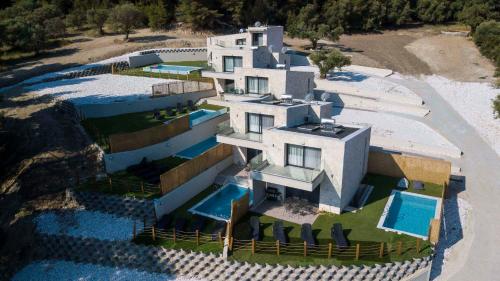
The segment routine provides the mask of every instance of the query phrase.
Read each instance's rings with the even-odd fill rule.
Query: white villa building
[[[317,206],[320,211],[339,213],[347,207],[358,190],[367,170],[371,127],[336,124],[332,117],[332,104],[328,102],[314,101],[305,101],[305,96],[313,91],[314,76],[312,72],[289,71],[290,57],[283,47],[283,28],[279,26],[267,26],[265,27],[251,27],[246,31],[238,34],[208,38],[208,61],[214,71],[203,71],[202,76],[213,78],[219,95],[231,94],[246,96],[246,100],[226,99],[225,105],[230,108],[230,123],[217,136],[217,142],[233,145],[233,162],[250,170],[249,186],[253,191],[254,206],[264,201],[271,190],[282,201],[290,197],[302,198]]]

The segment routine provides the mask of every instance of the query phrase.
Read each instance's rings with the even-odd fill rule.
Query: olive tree
[[[141,10],[133,4],[129,3],[118,5],[111,10],[109,18],[109,22],[115,31],[120,32],[125,34],[125,40],[128,40],[130,33],[136,28],[142,25],[143,14]]]
[[[312,62],[319,68],[320,72],[320,79],[324,79],[329,72],[335,70],[336,67],[340,69],[344,66],[350,65],[351,61],[350,57],[345,56],[339,51],[335,49],[330,50],[332,51],[318,51],[313,53],[309,56]]]

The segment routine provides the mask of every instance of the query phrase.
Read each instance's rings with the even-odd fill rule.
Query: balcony
[[[254,133],[250,132],[244,133],[235,132],[234,129],[228,126],[219,126],[217,133],[217,142],[224,143],[236,146],[249,148],[261,150],[263,149],[262,138],[262,134]]]
[[[313,170],[300,167],[290,166],[278,166],[269,163],[265,160],[254,158],[250,163],[250,168],[252,169],[251,176],[252,179],[299,189],[312,192],[321,182],[324,176],[324,172],[319,170]]]
[[[217,72],[212,70],[208,70],[206,71],[202,71],[201,76],[202,74],[202,77],[212,78],[221,79],[225,79],[234,80],[235,77],[234,72]]]

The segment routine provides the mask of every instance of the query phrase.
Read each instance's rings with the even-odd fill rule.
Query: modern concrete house
[[[277,199],[283,201],[287,198],[294,197],[305,199],[316,206],[321,211],[339,213],[348,206],[358,189],[367,169],[371,128],[337,124],[331,117],[332,104],[328,102],[305,102],[301,100],[289,100],[283,101],[258,99],[260,100],[234,101],[227,103],[230,108],[230,125],[217,135],[217,142],[233,145],[233,160],[235,164],[246,165],[250,171],[250,183],[253,194],[254,206],[265,201],[270,190],[279,195]]]
[[[287,52],[287,48],[283,48],[283,26],[255,26],[242,31],[238,34],[211,37],[207,38],[207,60],[213,70],[201,72],[204,77],[213,78],[219,95],[231,94],[257,96],[271,95],[277,100],[283,95],[289,95],[295,98],[303,98],[305,94],[312,92],[314,87],[314,74],[310,72],[290,71],[290,56]]]

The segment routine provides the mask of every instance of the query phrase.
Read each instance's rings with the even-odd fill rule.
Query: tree
[[[339,36],[343,33],[343,29],[339,26],[334,29],[332,29],[329,25],[325,24],[320,12],[317,4],[308,4],[301,9],[297,15],[290,14],[289,17],[288,34],[293,37],[308,39],[312,45],[312,49],[316,49],[318,41],[323,38],[327,38],[331,40],[338,40]]]
[[[493,107],[495,118],[500,118],[500,95],[497,95],[496,99],[494,100],[493,101]]]
[[[99,35],[103,35],[104,33],[103,27],[108,17],[108,9],[99,8],[97,9],[92,9],[87,11],[87,23],[88,23],[96,28],[99,34]]]
[[[189,25],[193,30],[197,30],[212,29],[216,27],[217,20],[223,15],[219,13],[216,9],[210,8],[207,4],[200,0],[181,0],[178,9],[179,14],[179,19]]]
[[[343,67],[351,64],[351,58],[343,55],[340,51],[334,49],[330,51],[318,51],[313,53],[309,56],[313,63],[319,68],[320,72],[320,79],[324,79],[329,72],[335,70],[335,68],[341,69]]]
[[[166,28],[168,23],[172,20],[172,17],[167,13],[167,9],[163,3],[164,2],[160,0],[148,6],[145,9],[148,20],[148,24],[152,31],[157,30],[164,29]]]
[[[74,29],[81,30],[85,22],[85,14],[80,11],[74,11],[67,15],[66,14],[65,20],[66,26],[76,28]]]
[[[490,16],[490,10],[487,4],[483,3],[472,3],[474,4],[464,6],[463,10],[458,15],[460,21],[467,25],[471,27],[471,33],[474,33],[477,27],[483,22],[487,20]]]
[[[140,9],[133,4],[128,3],[126,4],[121,4],[116,6],[112,9],[109,17],[109,21],[114,30],[125,34],[125,40],[128,40],[129,36],[133,29],[138,27],[142,25],[143,14]]]

